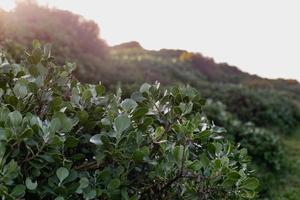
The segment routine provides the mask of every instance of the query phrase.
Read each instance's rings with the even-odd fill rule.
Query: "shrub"
[[[190,87],[175,87],[169,90],[162,90],[158,85],[143,84],[138,92],[134,92],[129,99],[122,99],[120,89],[114,94],[106,94],[103,85],[84,85],[71,78],[74,65],[56,66],[47,49],[42,50],[39,43],[34,42],[34,49],[27,53],[27,58],[19,65],[2,61],[0,69],[0,133],[0,193],[3,199],[117,199],[228,199],[255,198],[258,185],[257,179],[253,177],[247,166],[249,160],[246,149],[239,149],[220,137],[225,129],[210,124],[201,111],[204,102],[196,91]]]
[[[243,126],[242,133],[240,137],[240,142],[243,147],[248,149],[249,153],[255,157],[255,162],[259,163],[260,167],[265,167],[274,171],[279,171],[283,165],[283,147],[278,137],[268,130],[266,129],[255,127],[255,125],[251,123],[248,123]]]
[[[212,100],[208,100],[204,108],[205,112],[210,119],[214,120],[215,124],[225,127],[232,139],[236,142],[241,144],[243,148],[247,148],[249,154],[254,158],[254,162],[258,164],[260,168],[264,168],[270,170],[274,172],[278,172],[283,165],[283,146],[280,141],[278,136],[271,131],[267,129],[258,127],[253,123],[250,122],[246,123],[241,122],[236,116],[228,112],[225,105],[220,102],[213,102]]]
[[[215,87],[208,92],[208,93],[214,100],[218,100],[224,103],[227,107],[228,111],[235,114],[243,123],[252,122],[259,127],[271,129],[279,133],[288,134],[292,132],[291,130],[297,127],[298,123],[300,119],[299,109],[289,96],[283,93],[265,90],[253,90],[243,86],[230,86]],[[210,91],[214,91],[213,93]]]

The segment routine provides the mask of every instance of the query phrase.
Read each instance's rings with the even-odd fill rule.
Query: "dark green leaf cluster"
[[[58,66],[54,64],[48,48],[43,48],[35,40],[33,50],[26,53],[26,59],[19,64],[9,63],[4,58],[1,63],[0,71],[0,194],[3,199],[54,199],[58,200],[69,199],[231,199],[247,199],[256,198],[258,183],[248,166],[249,160],[246,149],[240,149],[224,139],[225,130],[210,123],[202,112],[204,102],[196,90],[190,87],[176,87],[166,90],[160,88],[159,84],[144,84],[126,100],[122,98],[120,89],[114,94],[106,94],[102,84],[94,85],[81,84],[72,78],[73,64]]]

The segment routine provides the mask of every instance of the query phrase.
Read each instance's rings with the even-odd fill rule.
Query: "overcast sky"
[[[101,28],[101,37],[105,39],[109,45],[135,40],[141,43],[143,47],[149,49],[172,48],[185,49],[201,53],[207,56],[212,57],[218,62],[225,62],[237,66],[245,71],[265,77],[276,78],[292,78],[300,80],[300,0],[294,0],[171,0],[36,0],[41,4],[68,10],[82,15],[86,18],[95,20]],[[13,8],[13,0],[0,0],[0,7]]]

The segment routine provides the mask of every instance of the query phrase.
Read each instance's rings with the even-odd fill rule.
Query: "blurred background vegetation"
[[[77,66],[74,76],[82,82],[91,83],[101,82],[112,90],[121,84],[125,96],[143,82],[153,83],[158,80],[164,87],[176,84],[188,84],[198,89],[203,97],[207,98],[206,111],[215,124],[225,127],[230,138],[241,145],[247,148],[254,162],[258,175],[262,182],[260,195],[262,199],[298,199],[300,195],[300,180],[296,180],[300,175],[300,168],[298,164],[300,160],[299,144],[300,104],[300,85],[296,80],[268,79],[249,74],[225,63],[217,63],[211,58],[205,57],[199,53],[188,52],[184,50],[162,49],[158,51],[145,50],[138,42],[133,41],[114,46],[108,46],[101,36],[99,27],[95,22],[87,20],[80,16],[67,11],[42,7],[32,3],[19,3],[13,11],[7,12],[0,9],[0,45],[13,60],[20,61],[23,56],[24,50],[31,46],[32,41],[36,39],[52,45],[52,50],[58,64],[62,64],[65,60],[75,62]]]

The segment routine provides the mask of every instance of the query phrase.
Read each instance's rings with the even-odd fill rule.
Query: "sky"
[[[270,78],[291,78],[300,80],[300,0],[294,0],[171,0],[49,0],[37,0],[40,4],[72,11],[98,23],[101,31],[100,37],[106,40],[109,45],[113,45],[131,41],[138,41],[144,48],[157,50],[162,48],[183,49],[195,52],[199,52],[206,56],[212,57],[218,62],[226,62],[250,73]],[[14,0],[0,0],[0,7],[10,10],[14,8]]]

